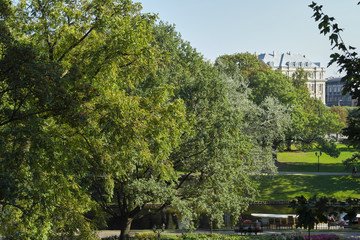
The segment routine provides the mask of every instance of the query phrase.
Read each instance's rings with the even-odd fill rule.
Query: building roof
[[[336,83],[343,84],[341,81],[342,78],[336,77],[338,78],[329,78],[327,79],[327,83]]]
[[[305,55],[300,54],[296,54],[289,52],[285,53],[281,53],[273,51],[275,52],[271,53],[263,53],[258,55],[258,58],[264,62],[265,63],[272,67],[293,67],[298,68],[296,67],[308,68],[321,67],[320,63],[316,63],[311,61],[305,57]]]

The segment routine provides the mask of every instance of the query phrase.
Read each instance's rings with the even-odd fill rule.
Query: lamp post
[[[164,223],[163,223],[161,227],[162,228],[159,228],[155,225],[154,224],[153,231],[153,232],[158,234],[158,240],[160,240],[160,234],[165,231],[165,227],[166,227]]]
[[[322,154],[321,150],[318,155],[318,152],[315,152],[316,157],[317,155],[318,161],[318,173],[319,171],[319,159]]]

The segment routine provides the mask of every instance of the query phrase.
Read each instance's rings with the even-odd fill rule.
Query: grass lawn
[[[351,176],[333,176],[299,175],[277,175],[273,176],[263,176],[259,182],[259,191],[260,195],[257,199],[258,201],[265,200],[293,200],[297,196],[303,195],[308,198],[314,195],[330,197],[333,197],[339,200],[344,200],[350,197],[353,198],[360,198],[360,178]]]
[[[303,172],[318,172],[318,159],[314,152],[320,152],[315,149],[304,151],[304,152],[300,151],[282,152],[278,153],[278,160],[280,164],[278,171]],[[338,148],[341,152],[339,158],[334,158],[324,153],[320,156],[319,161],[319,168],[320,172],[351,172],[351,169],[346,170],[342,162],[346,159],[351,157],[356,151],[351,148],[339,143]]]

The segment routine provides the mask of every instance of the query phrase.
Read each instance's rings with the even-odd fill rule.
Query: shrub
[[[334,234],[321,234],[319,235],[314,235],[310,236],[310,240],[336,240],[340,239],[339,236],[338,236]],[[307,235],[305,236],[304,237],[305,240],[309,240],[308,236]]]
[[[266,239],[273,240],[304,240],[304,238],[301,234],[301,233],[294,232],[296,233],[292,233],[286,234],[285,233],[279,234],[274,234],[268,237],[266,237]]]
[[[143,233],[136,233],[134,239],[141,240],[156,240],[157,238],[157,234],[150,232],[147,232]]]

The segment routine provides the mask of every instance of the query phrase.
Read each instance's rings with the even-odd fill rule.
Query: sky
[[[278,52],[283,53],[290,52],[305,55],[311,62],[320,62],[322,67],[327,67],[332,52],[329,41],[327,36],[321,35],[318,29],[318,25],[312,17],[313,11],[308,6],[312,1],[304,0],[185,0],[132,0],[142,4],[144,13],[153,13],[158,14],[159,19],[170,24],[174,24],[184,40],[188,41],[199,52],[208,60],[214,62],[219,55],[250,52],[254,54]],[[360,8],[357,4],[358,0],[319,0],[314,1],[324,6],[323,10],[325,14],[335,17],[335,21],[344,29],[342,36],[346,44],[360,49],[360,32],[358,28],[360,24]],[[337,72],[338,67],[334,65],[326,70],[326,77],[335,77],[343,75]]]

